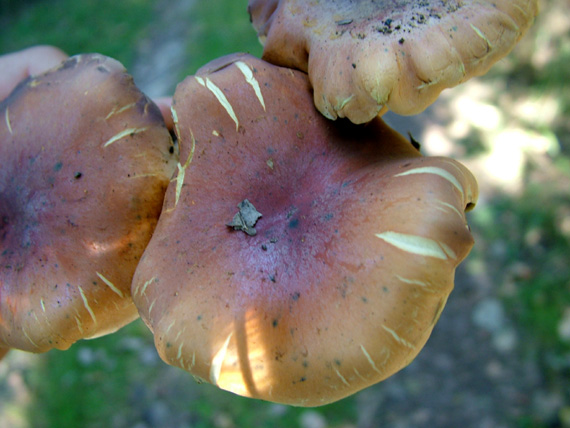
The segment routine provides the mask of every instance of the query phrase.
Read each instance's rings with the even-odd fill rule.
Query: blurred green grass
[[[182,77],[194,73],[199,67],[216,58],[235,52],[247,52],[258,57],[261,56],[262,48],[250,23],[247,11],[247,0],[231,1],[216,0],[214,1],[197,1],[192,9],[192,15],[191,19],[193,23],[190,33],[190,40],[186,47],[190,58],[196,58],[197,60],[185,67],[182,73]]]
[[[143,37],[147,23],[152,19],[154,0],[125,0],[121,1],[103,0],[72,1],[68,0],[38,1],[26,1],[20,2],[4,0],[3,9],[0,14],[0,52],[5,53],[38,44],[51,44],[59,47],[69,54],[95,52],[110,56],[120,61],[128,68],[135,60],[133,46]]]
[[[529,151],[525,158],[522,188],[517,192],[497,192],[492,195],[484,195],[486,201],[483,207],[474,211],[472,226],[482,237],[474,249],[474,257],[481,257],[489,268],[499,294],[507,304],[511,314],[531,340],[522,347],[537,359],[553,389],[561,390],[566,401],[570,403],[570,339],[561,330],[563,319],[570,314],[570,84],[570,25],[567,20],[568,2],[556,0],[544,0],[539,3],[541,11],[536,23],[511,55],[497,64],[484,78],[489,86],[500,88],[489,101],[505,112],[507,124],[548,139],[552,143],[551,147],[539,153]],[[521,105],[530,100],[537,104],[526,112]],[[519,142],[513,141],[513,148]]]
[[[1,0],[0,5],[0,54],[14,51],[38,44],[55,45],[71,55],[82,53],[95,52],[109,56],[120,61],[129,71],[136,62],[137,47],[150,36],[151,22],[161,7],[168,7],[168,1],[144,0],[86,0],[82,1],[64,0]],[[186,28],[185,56],[192,59],[181,69],[180,79],[194,72],[208,61],[233,52],[247,52],[260,57],[262,48],[250,23],[246,0],[236,1],[213,0],[205,2],[189,0],[191,7],[182,9],[182,14],[176,16],[177,22],[171,25],[183,23]],[[158,37],[170,29],[157,30]]]

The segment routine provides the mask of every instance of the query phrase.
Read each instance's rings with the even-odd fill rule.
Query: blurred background
[[[412,364],[388,380],[334,404],[314,409],[300,409],[242,398],[206,385],[197,385],[189,374],[163,364],[156,354],[149,330],[140,322],[133,323],[116,334],[99,339],[79,342],[68,351],[34,355],[12,350],[0,364],[0,428],[95,427],[189,427],[299,427],[304,428],[435,427],[570,427],[570,8],[567,0],[543,0],[537,21],[513,52],[484,76],[444,93],[426,112],[414,117],[399,117],[389,113],[384,118],[405,135],[409,132],[422,143],[423,154],[452,156],[472,168],[482,188],[479,204],[468,216],[477,244],[457,273],[455,289],[426,347]],[[36,44],[52,44],[71,54],[97,51],[121,61],[133,75],[138,86],[151,97],[172,94],[177,83],[213,58],[240,50],[259,56],[262,50],[250,25],[245,0],[0,0],[0,55]]]

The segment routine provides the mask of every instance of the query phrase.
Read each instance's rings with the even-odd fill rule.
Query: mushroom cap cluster
[[[181,156],[177,174],[168,187],[159,223],[134,275],[132,294],[141,316],[154,334],[157,351],[167,363],[181,367],[200,379],[241,395],[300,406],[315,406],[335,401],[383,379],[407,365],[423,347],[452,290],[455,268],[474,244],[463,213],[477,202],[477,181],[466,168],[451,159],[422,157],[415,147],[377,118],[363,128],[346,121],[329,122],[314,107],[306,74],[243,55],[236,55],[206,66],[177,86],[173,109]],[[254,205],[256,213],[248,227],[256,227],[254,235],[228,226],[238,207],[246,218]]]
[[[337,0],[316,1],[310,0],[249,0],[249,9],[252,21],[264,46],[263,58],[272,63],[307,71],[314,91],[314,102],[322,114],[331,119],[346,117],[356,123],[368,122],[384,108],[406,115],[419,113],[434,101],[443,89],[455,86],[474,76],[485,73],[495,62],[507,54],[530,26],[538,11],[538,0],[456,0],[448,1],[432,0],[424,1],[390,0],[371,1]]]
[[[0,360],[10,347],[35,352],[67,348],[75,341],[112,332],[140,315],[153,333],[161,359],[191,373],[195,378],[241,395],[298,406],[317,406],[335,401],[384,379],[409,364],[425,344],[453,288],[455,270],[474,244],[464,214],[477,203],[477,180],[462,164],[448,158],[424,158],[413,143],[389,128],[378,115],[387,108],[401,114],[415,114],[426,108],[443,90],[484,72],[507,53],[530,25],[537,12],[537,0],[366,1],[356,0],[249,0],[249,12],[264,47],[263,60],[239,53],[210,62],[176,87],[172,112],[178,145],[174,144],[157,106],[139,91],[120,63],[97,54],[75,56],[43,75],[26,78],[0,105]]]
[[[122,65],[113,59],[95,54],[74,56],[45,74],[30,77],[20,83],[0,106],[0,348],[16,348],[33,352],[43,352],[53,348],[66,349],[78,339],[98,336],[118,329],[139,316],[130,296],[131,278],[158,219],[165,190],[176,164],[177,154],[158,108],[138,90]]]

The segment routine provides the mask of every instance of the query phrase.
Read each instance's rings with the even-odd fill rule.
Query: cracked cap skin
[[[276,66],[247,55],[235,55],[212,62],[179,84],[174,95],[173,112],[181,162],[167,190],[159,223],[134,275],[132,294],[142,318],[154,334],[156,348],[164,361],[188,371],[197,379],[241,395],[298,406],[318,406],[341,399],[390,376],[412,361],[426,342],[453,287],[455,269],[474,244],[463,213],[477,202],[477,183],[467,168],[448,158],[424,158],[413,145],[378,118],[365,127],[342,120],[331,122],[315,110],[306,74]],[[255,237],[227,226],[241,201],[247,199],[256,209]]]
[[[532,23],[538,11],[538,0],[484,0],[414,1],[404,0],[249,0],[249,10],[253,25],[264,47],[263,58],[274,64],[295,68],[307,72],[314,90],[314,103],[322,114],[330,119],[346,117],[355,123],[364,123],[388,109],[398,114],[411,115],[419,113],[434,102],[443,89],[453,87],[475,76],[484,74],[494,63],[508,54]]]
[[[138,90],[122,65],[113,59],[96,54],[73,56],[53,70],[23,80],[0,106],[0,349],[15,348],[32,352],[44,352],[52,348],[66,349],[77,340],[99,336],[116,330],[136,318],[138,314],[130,296],[130,284],[136,266],[157,222],[166,188],[177,161],[177,153],[157,106]]]

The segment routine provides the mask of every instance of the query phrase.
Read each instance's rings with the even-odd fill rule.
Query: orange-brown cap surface
[[[347,121],[331,122],[315,111],[305,73],[275,66],[249,56],[234,56],[208,66],[178,85],[174,98],[175,129],[179,137],[181,157],[177,175],[168,188],[161,218],[133,278],[133,299],[154,335],[158,352],[165,361],[191,372],[194,376],[241,395],[300,406],[315,406],[332,402],[388,377],[409,363],[423,347],[453,287],[454,270],[473,245],[463,212],[476,202],[477,188],[474,178],[461,164],[446,158],[423,158],[411,143],[377,119],[366,126],[356,126]]]
[[[165,190],[176,164],[176,155],[172,141],[157,107],[136,88],[131,78],[117,61],[96,54],[71,57],[58,68],[24,80],[0,105],[0,346],[41,353],[52,348],[66,349],[78,339],[92,337],[113,331],[136,318],[137,312],[130,296],[130,285],[134,270],[156,224],[161,208]]]
[[[396,113],[406,115],[419,113],[435,100],[442,90],[459,84],[474,76],[485,73],[490,66],[509,52],[531,24],[537,12],[537,0],[509,0],[423,1],[397,0],[367,1],[341,0],[250,0],[249,9],[253,23],[264,46],[263,58],[275,64],[297,68],[308,72],[314,91],[314,103],[327,118],[347,117],[355,123],[368,122],[385,106]]]

